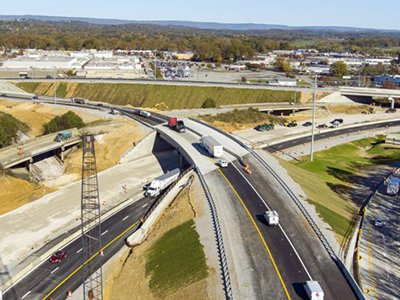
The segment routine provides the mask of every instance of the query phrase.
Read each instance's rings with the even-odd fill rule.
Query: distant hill
[[[188,27],[202,29],[227,30],[247,31],[260,30],[303,30],[320,31],[343,32],[351,33],[352,32],[373,32],[377,33],[382,32],[399,32],[399,30],[385,29],[362,28],[352,27],[330,26],[292,26],[272,24],[240,23],[228,23],[206,22],[180,21],[169,21],[157,20],[139,21],[133,20],[111,19],[94,18],[74,17],[44,16],[34,15],[0,15],[0,20],[10,20],[29,19],[45,21],[60,22],[81,22],[100,25],[113,25],[136,24],[150,24],[162,26],[175,26]]]

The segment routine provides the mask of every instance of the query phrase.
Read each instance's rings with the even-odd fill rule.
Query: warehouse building
[[[36,69],[81,69],[85,63],[87,63],[88,59],[66,56],[56,56],[34,57],[29,57],[24,56],[6,60],[3,64],[3,68],[7,69],[11,69],[28,70],[33,68]]]

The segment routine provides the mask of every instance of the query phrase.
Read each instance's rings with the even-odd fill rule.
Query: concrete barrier
[[[134,148],[130,150],[121,158],[120,162],[125,162],[145,157],[152,154],[153,145],[154,145],[157,133],[157,132],[154,131],[145,137],[139,142],[136,144]]]
[[[142,243],[147,237],[152,227],[155,223],[162,215],[167,207],[169,206],[186,184],[185,184],[189,179],[195,171],[191,170],[180,179],[175,185],[161,201],[154,210],[147,218],[137,231],[136,231],[126,239],[126,243],[128,247],[134,247]]]
[[[46,260],[55,252],[60,249],[65,247],[73,242],[77,239],[81,237],[81,230],[80,226],[76,231],[61,242],[55,245],[38,257],[33,261],[19,271],[7,281],[0,285],[0,289],[1,289],[5,292],[9,290],[14,285],[17,283],[27,275],[33,271],[38,267]],[[121,203],[117,206],[102,215],[102,220],[108,219],[110,217],[134,202],[138,200],[143,196],[142,193],[140,193],[132,197]]]

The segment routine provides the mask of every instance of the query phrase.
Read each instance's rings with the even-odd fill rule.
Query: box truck
[[[155,197],[157,196],[164,190],[174,182],[177,180],[180,174],[180,170],[177,168],[164,174],[154,179],[150,184],[146,186],[146,189],[145,196],[150,197]]]
[[[323,292],[321,287],[317,281],[307,281],[305,286],[305,290],[309,299],[312,300],[323,300],[324,298],[324,292]]]
[[[215,157],[222,157],[223,155],[223,146],[212,137],[210,136],[202,136],[200,140],[201,144],[210,155],[210,156]]]
[[[59,142],[67,140],[71,138],[72,136],[72,131],[68,130],[64,130],[66,131],[63,131],[57,134],[57,135],[54,140],[54,141]]]

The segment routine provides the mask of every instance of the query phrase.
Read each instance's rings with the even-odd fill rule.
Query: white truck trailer
[[[155,197],[157,196],[170,185],[175,181],[177,180],[180,174],[180,170],[177,168],[164,174],[154,179],[146,188],[145,196],[150,197]]]
[[[200,139],[201,144],[207,151],[210,155],[210,156],[218,158],[223,156],[223,146],[212,137],[210,136],[202,136]]]
[[[265,219],[268,225],[272,226],[273,225],[278,225],[279,223],[279,217],[277,212],[275,211],[266,211],[264,214]]]
[[[323,300],[324,298],[324,292],[323,292],[321,287],[317,281],[307,281],[305,286],[305,290],[309,299],[312,300]]]

